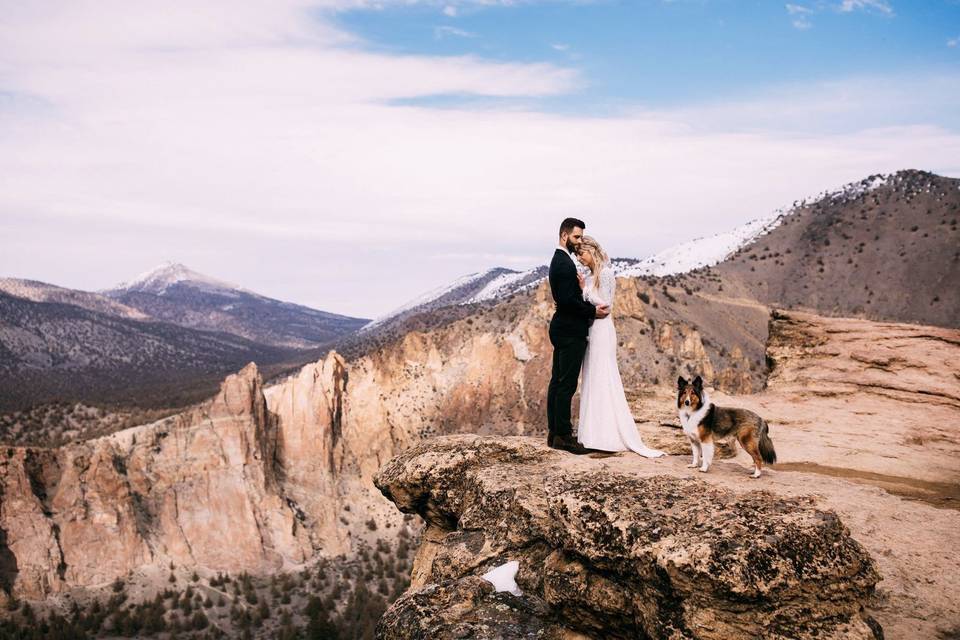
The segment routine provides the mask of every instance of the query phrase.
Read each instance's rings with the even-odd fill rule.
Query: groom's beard
[[[566,247],[569,253],[576,253],[576,245],[574,245],[569,239],[566,243]]]

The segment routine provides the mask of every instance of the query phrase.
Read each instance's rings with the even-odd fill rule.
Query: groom
[[[574,218],[567,218],[561,224],[559,234],[559,245],[554,254],[549,269],[549,282],[556,309],[550,324],[549,335],[553,347],[552,372],[547,394],[548,444],[552,448],[565,450],[577,454],[591,453],[591,449],[584,448],[572,437],[571,402],[577,387],[580,371],[587,345],[588,330],[594,319],[606,317],[609,313],[609,306],[596,306],[584,300],[578,279],[577,270],[571,253],[576,253],[582,241],[585,222]]]

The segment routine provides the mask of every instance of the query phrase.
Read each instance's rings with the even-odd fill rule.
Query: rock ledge
[[[389,609],[378,625],[378,638],[514,637],[519,638],[687,638],[727,640],[735,638],[883,638],[880,626],[862,611],[879,578],[872,559],[833,512],[815,509],[812,499],[786,498],[755,490],[736,492],[697,479],[662,476],[639,478],[608,470],[596,461],[581,459],[570,465],[570,455],[551,450],[530,437],[449,436],[420,443],[385,464],[375,478],[376,486],[404,512],[417,513],[428,522],[415,563],[410,590]],[[478,575],[511,559],[520,561],[517,579],[524,596],[498,593]]]

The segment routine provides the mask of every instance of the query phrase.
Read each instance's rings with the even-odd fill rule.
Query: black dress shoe
[[[555,449],[564,450],[579,455],[589,454],[595,450],[585,448],[570,436],[555,435],[552,443],[550,446]]]

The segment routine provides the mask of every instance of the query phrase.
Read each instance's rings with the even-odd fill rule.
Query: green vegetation
[[[412,565],[411,546],[417,545],[404,525],[395,539],[378,539],[373,547],[361,546],[356,556],[325,559],[295,572],[256,576],[245,572],[235,575],[219,573],[209,578],[193,571],[183,590],[172,585],[138,603],[130,602],[129,591],[133,589],[129,580],[116,579],[101,595],[80,605],[75,602],[67,612],[41,611],[35,605],[10,598],[0,624],[0,638],[22,640],[74,640],[112,637],[208,640],[228,638],[276,638],[288,640],[372,640],[377,622],[389,605],[407,589]]]

